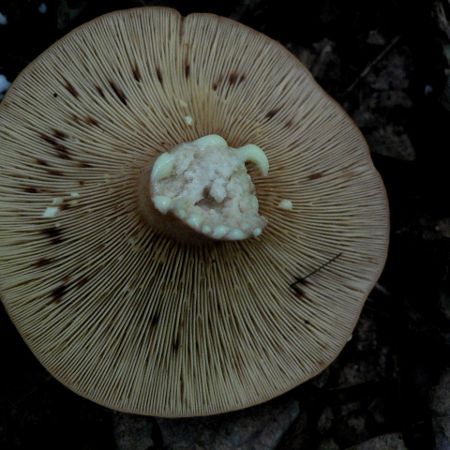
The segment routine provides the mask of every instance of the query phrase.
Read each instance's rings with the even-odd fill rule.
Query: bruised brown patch
[[[150,326],[152,327],[156,327],[158,325],[160,318],[160,314],[158,312],[154,312],[150,318]]]
[[[89,115],[85,117],[85,123],[90,126],[94,126],[99,127],[99,123],[98,120],[93,117]]]
[[[315,173],[314,173],[308,176],[308,180],[315,180],[320,179],[323,175],[323,173],[319,172]]]
[[[275,108],[271,110],[270,110],[266,115],[265,117],[269,120],[273,118],[280,110],[280,108]]]
[[[180,396],[183,401],[184,398],[184,381],[182,375],[180,375]]]
[[[61,303],[62,299],[63,301],[63,296],[66,294],[67,290],[67,286],[66,284],[62,284],[56,288],[52,291],[52,303],[57,303],[55,304]]]
[[[229,76],[228,81],[230,85],[233,85],[237,83],[239,77],[237,73],[235,72],[231,72]]]
[[[157,78],[160,84],[163,84],[163,78],[161,69],[157,66],[156,68],[156,72]]]
[[[41,268],[50,264],[51,262],[51,260],[49,258],[43,257],[39,259],[33,264],[34,267]]]
[[[75,87],[67,80],[65,80],[64,88],[75,98],[78,99],[80,94],[79,93]]]
[[[187,57],[185,57],[184,62],[184,70],[185,78],[189,78],[190,74],[190,65]]]
[[[86,285],[89,281],[89,279],[86,275],[85,277],[83,277],[77,281],[76,286],[77,288],[81,288]]]
[[[109,82],[110,86],[114,93],[120,101],[120,102],[126,106],[127,106],[128,102],[128,100],[124,92],[113,80],[109,80]]]
[[[53,136],[57,139],[62,140],[66,140],[68,137],[68,135],[64,132],[60,130],[54,129],[53,130]]]
[[[180,340],[178,335],[173,341],[172,344],[172,349],[174,353],[177,353],[179,351],[180,345]]]
[[[39,165],[46,167],[48,167],[49,164],[44,160],[42,159],[37,158],[39,159],[36,159],[36,163]]]
[[[103,90],[99,85],[95,85],[96,92],[103,98],[105,98],[105,95]]]
[[[42,232],[45,236],[51,240],[52,244],[58,244],[62,242],[63,241],[62,234],[60,229],[55,227],[48,227],[50,228],[43,229]]]
[[[59,157],[63,159],[72,159],[70,155],[70,151],[69,150],[65,145],[60,142],[58,142],[57,138],[42,133],[40,136],[43,140],[52,146],[56,151],[57,152]]]
[[[133,77],[137,82],[140,82],[142,79],[141,73],[139,68],[137,64],[135,64],[132,69]]]
[[[91,168],[92,166],[93,165],[89,163],[84,161],[79,161],[78,163],[78,167],[83,168]]]
[[[219,76],[216,81],[213,82],[212,88],[215,92],[217,90],[223,79],[223,77],[221,76]]]
[[[46,171],[49,175],[60,177],[62,177],[65,175],[62,172],[55,169],[49,168],[47,168]]]

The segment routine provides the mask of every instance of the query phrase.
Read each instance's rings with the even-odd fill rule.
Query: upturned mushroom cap
[[[128,412],[165,416],[207,415],[238,409],[268,400],[311,378],[336,358],[350,336],[365,300],[384,266],[388,237],[388,208],[383,184],[371,161],[365,140],[341,108],[323,92],[300,62],[278,43],[255,31],[230,20],[207,14],[194,14],[184,18],[171,9],[143,8],[108,14],[78,28],[42,54],[17,78],[0,107],[0,276],[2,300],[12,320],[38,359],[55,377],[75,392],[103,405]],[[234,149],[251,143],[263,148],[272,167],[267,178],[250,169],[262,214],[269,221],[261,237],[242,241],[191,245],[163,236],[143,219],[137,208],[140,174],[159,154],[210,133],[222,136]]]

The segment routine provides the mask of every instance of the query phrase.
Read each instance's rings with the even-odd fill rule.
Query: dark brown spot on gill
[[[223,79],[222,75],[221,77],[220,75],[217,80],[213,83],[212,88],[215,92],[217,90]]]
[[[304,322],[304,324],[308,326],[312,324],[311,323],[309,320],[305,319]]]
[[[53,93],[53,97],[56,98],[58,97],[58,94],[57,93]]]
[[[180,375],[180,395],[181,399],[184,399],[184,381],[182,375]]]
[[[56,139],[63,140],[67,139],[68,137],[68,135],[64,132],[60,130],[54,129],[53,130],[53,135]]]
[[[139,67],[135,64],[132,69],[133,77],[137,82],[140,82],[142,78]]]
[[[160,314],[157,312],[155,312],[151,315],[150,320],[150,326],[152,327],[156,327],[158,325],[160,318]]]
[[[67,290],[67,286],[64,284],[62,284],[56,288],[52,291],[52,303],[59,303],[63,300],[63,296],[65,295]]]
[[[103,251],[106,247],[106,244],[105,243],[101,243],[97,245],[94,250],[96,251],[94,252],[99,252]]]
[[[77,281],[76,286],[77,288],[81,288],[89,282],[89,278],[86,276],[84,277],[83,277]]]
[[[91,116],[86,116],[85,121],[86,124],[90,126],[94,126],[99,127],[99,123],[98,120]]]
[[[58,144],[54,146],[54,147],[58,154],[62,159],[72,159],[70,155],[70,152],[68,148],[61,144]]]
[[[184,73],[186,78],[189,78],[190,74],[190,65],[188,60],[187,57],[184,60]]]
[[[39,165],[43,166],[48,167],[48,163],[44,160],[40,159],[36,159],[36,163]]]
[[[50,175],[59,177],[63,177],[65,175],[62,172],[54,169],[49,168],[45,171]]]
[[[324,175],[320,172],[316,172],[318,173],[314,173],[308,176],[308,180],[315,180],[320,178]]]
[[[156,72],[157,78],[161,85],[163,83],[163,79],[161,69],[157,66],[156,68]]]
[[[80,117],[75,114],[71,114],[69,115],[70,119],[67,122],[70,124],[72,124],[72,122],[76,123],[78,125],[82,125],[83,123]]]
[[[29,193],[37,193],[38,191],[38,189],[33,187],[26,187],[25,189],[24,187],[24,192]]]
[[[236,85],[238,85],[244,81],[246,77],[244,73],[240,75],[236,72],[231,72],[228,78],[228,81],[231,86]]]
[[[180,347],[180,340],[178,335],[174,340],[172,344],[172,349],[174,353],[177,353]]]
[[[113,80],[109,80],[109,83],[113,91],[120,101],[120,102],[126,106],[128,102],[128,100],[124,92]]]
[[[287,128],[291,128],[293,125],[293,121],[292,119],[287,122],[286,123],[284,127]]]
[[[70,155],[70,151],[69,150],[66,146],[59,142],[58,142],[56,138],[41,133],[40,137],[46,142],[52,146],[57,152],[59,157],[63,159],[72,159]]]
[[[306,295],[305,294],[303,287],[304,287],[308,286],[309,282],[308,280],[304,279],[298,279],[296,282],[292,283],[290,287],[294,290],[295,293],[297,298],[302,298]]]
[[[270,110],[266,115],[265,117],[270,120],[271,119],[280,111],[280,108],[275,108],[271,110]]]
[[[79,161],[78,164],[79,167],[82,168],[88,168],[92,167],[92,164],[89,163],[84,161]],[[83,183],[84,185],[84,182],[80,181],[79,183]],[[79,184],[81,185],[83,184]]]
[[[48,227],[50,228],[43,229],[42,232],[45,236],[49,238],[53,244],[58,244],[62,242],[63,241],[62,236],[62,234],[59,228],[53,227]]]
[[[70,205],[66,200],[65,198],[62,203],[59,205],[59,209],[62,211],[66,210],[70,208]]]
[[[71,276],[69,275],[65,275],[62,280],[64,284],[67,284],[70,280]]]
[[[239,77],[237,73],[235,72],[231,72],[229,76],[229,77],[228,81],[230,85],[233,85],[237,83]]]
[[[79,186],[81,187],[85,186],[85,181],[83,180],[79,180],[78,183]]]
[[[77,90],[69,81],[65,80],[65,82],[64,86],[67,91],[75,98],[77,98],[79,97],[79,93]]]
[[[35,267],[40,268],[45,266],[51,263],[51,261],[49,258],[43,257],[39,259],[32,265]]]
[[[52,137],[44,134],[40,134],[40,136],[43,140],[52,145],[56,145],[57,143],[57,141]]]
[[[95,85],[96,92],[103,98],[105,98],[105,95],[103,90],[99,85]]]

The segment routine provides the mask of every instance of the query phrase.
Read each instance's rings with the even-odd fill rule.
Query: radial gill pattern
[[[307,71],[289,52],[272,40],[238,23],[212,15],[196,14],[183,18],[172,9],[142,8],[109,14],[82,26],[60,40],[22,72],[0,106],[0,283],[3,303],[22,336],[45,367],[66,386],[85,397],[112,408],[135,413],[164,416],[208,415],[246,407],[279,395],[318,373],[338,355],[351,333],[366,298],[385,262],[388,230],[388,212],[383,184],[374,168],[365,141],[345,113],[318,86]],[[221,134],[233,148],[252,143],[263,148],[272,167],[267,178],[252,173],[263,215],[269,223],[261,237],[244,241],[191,246],[160,235],[143,221],[137,209],[139,173],[160,153],[207,134]],[[284,199],[292,202],[292,209],[281,209]]]

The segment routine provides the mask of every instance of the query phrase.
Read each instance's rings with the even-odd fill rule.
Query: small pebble
[[[0,94],[2,94],[8,90],[11,84],[8,80],[5,75],[0,74]]]
[[[41,14],[45,14],[47,11],[47,5],[45,3],[41,3],[38,8],[38,12]]]

